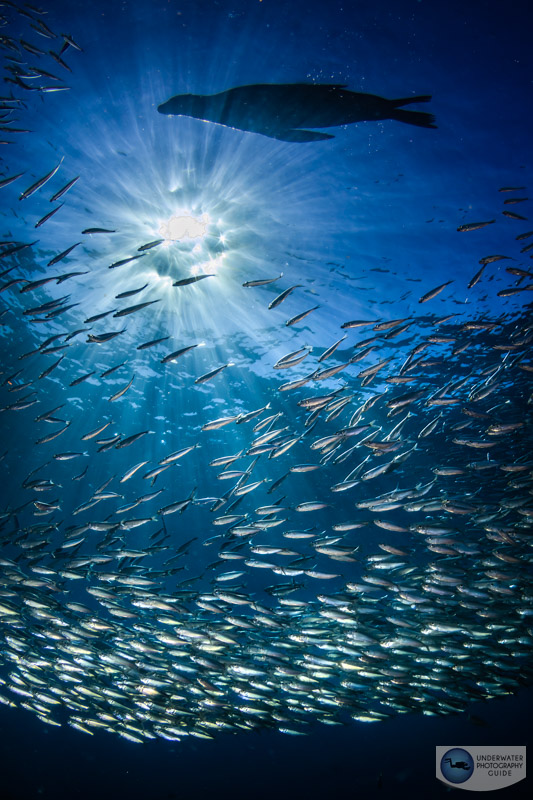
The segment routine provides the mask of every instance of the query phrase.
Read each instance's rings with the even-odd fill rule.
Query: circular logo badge
[[[464,782],[470,778],[474,769],[474,762],[472,757],[469,752],[461,748],[453,748],[445,753],[441,761],[440,767],[443,777],[448,781],[455,784],[459,784]]]

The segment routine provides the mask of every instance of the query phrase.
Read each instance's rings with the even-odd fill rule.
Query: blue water
[[[23,97],[15,125],[30,132],[2,135],[0,178],[25,173],[2,190],[2,241],[39,242],[3,264],[16,267],[3,281],[21,277],[28,282],[77,270],[83,274],[21,294],[22,283],[2,292],[2,374],[13,379],[2,388],[2,407],[37,389],[38,405],[1,414],[3,509],[21,509],[3,527],[3,535],[43,521],[59,525],[46,549],[61,559],[65,530],[93,519],[103,520],[143,492],[165,491],[125,516],[149,517],[195,490],[201,502],[164,519],[173,551],[150,556],[149,567],[159,571],[176,547],[196,536],[166,592],[199,575],[202,592],[213,589],[207,566],[217,560],[218,541],[204,548],[205,539],[219,534],[207,501],[230,489],[231,481],[218,481],[209,461],[250,447],[254,422],[207,432],[200,427],[220,417],[237,416],[271,404],[271,413],[284,412],[278,427],[301,434],[305,417],[296,400],[345,387],[356,396],[341,423],[372,393],[403,394],[418,385],[392,386],[378,378],[363,392],[357,372],[391,354],[398,369],[419,334],[435,333],[434,320],[454,314],[454,322],[498,320],[509,334],[517,320],[526,325],[529,293],[497,295],[515,284],[507,265],[530,269],[530,256],[515,239],[532,224],[503,216],[502,209],[529,217],[532,203],[502,205],[507,197],[528,197],[527,190],[499,194],[500,187],[531,187],[531,11],[526,3],[407,1],[286,3],[282,0],[84,3],[49,0],[43,19],[53,31],[70,34],[84,51],[71,47],[62,55],[72,73],[46,56],[21,55],[65,80],[69,91],[37,92],[6,82],[1,94]],[[352,721],[335,728],[313,723],[307,737],[284,736],[276,731],[221,733],[213,740],[128,742],[98,731],[91,738],[72,728],[46,726],[23,708],[0,707],[4,744],[2,777],[8,798],[128,797],[155,800],[178,797],[427,797],[446,793],[433,774],[436,744],[528,744],[530,688],[517,694],[470,704],[458,715],[439,717],[405,714],[371,726]],[[157,105],[180,93],[212,94],[243,84],[304,82],[345,84],[352,90],[390,98],[432,94],[427,109],[436,116],[436,131],[389,120],[328,128],[332,140],[293,144],[195,119],[158,114]],[[330,507],[308,514],[290,513],[290,527],[326,529],[357,515],[353,502],[433,479],[433,467],[454,462],[449,437],[440,428],[430,448],[411,457],[399,473],[364,485],[361,495],[330,492],[368,453],[334,467],[289,476],[272,495],[267,482],[240,503],[235,514],[281,500],[282,506],[323,499]],[[372,335],[371,327],[342,330],[339,325],[354,319],[384,321],[417,318],[398,346],[394,338],[366,361],[319,384],[280,394],[279,385],[310,373],[320,352],[347,333],[331,365],[351,358],[355,344]],[[427,369],[433,391],[466,375],[484,355],[477,345],[460,357],[434,347],[427,353],[442,362]],[[320,461],[302,440],[280,458],[261,457],[251,480],[277,481],[295,464]],[[107,268],[157,239],[173,217],[194,218],[206,235],[164,243],[128,265]],[[313,602],[317,593],[341,591],[344,580],[360,580],[361,567],[320,558],[312,566],[344,576],[333,581],[307,582],[294,597]],[[35,33],[28,18],[5,6],[4,33],[46,49],[62,46]],[[264,587],[291,579],[250,569],[236,583],[267,606],[276,605]],[[100,439],[149,431],[129,447],[97,453],[95,438],[80,442],[80,437],[110,422]],[[481,474],[438,486],[490,500],[490,479]],[[71,311],[35,324],[24,311],[67,295]],[[50,336],[80,330],[67,350],[20,359]],[[140,477],[170,453],[199,444],[158,478],[153,487]],[[64,434],[49,443],[34,443],[62,426],[33,421],[36,416],[63,404],[56,417],[71,422]],[[381,529],[371,527],[349,541],[368,557],[385,538]],[[57,600],[98,605],[85,591],[86,581],[69,580]],[[292,370],[272,370],[278,359],[307,346],[314,356]],[[52,209],[49,197],[78,175],[58,212],[35,231],[35,224]],[[92,316],[150,300],[157,303],[131,315],[85,323]],[[110,477],[109,489],[125,497],[77,512]],[[477,286],[467,289],[482,257],[503,253],[515,259],[488,264]],[[29,476],[50,479],[58,486],[37,496],[22,485]],[[19,194],[62,162],[47,186],[19,202]],[[147,548],[148,534],[143,526],[126,534],[127,547]],[[27,558],[8,537],[3,539],[5,559]],[[126,329],[104,345],[86,342],[87,336]],[[167,353],[201,343],[174,363],[160,363]],[[58,501],[59,509],[37,516],[34,501]],[[278,308],[267,309],[281,290],[301,284]],[[424,424],[440,413],[417,405],[411,409]],[[450,280],[451,284],[427,304],[418,304],[425,293]],[[172,287],[172,281],[206,274],[215,275],[188,286]],[[456,232],[462,224],[497,220],[479,231]],[[119,483],[128,468],[148,462],[131,482]],[[72,255],[49,268],[48,261],[79,241]],[[214,380],[195,385],[197,377],[229,364]],[[265,287],[243,288],[245,281],[274,278],[281,279]],[[285,321],[319,305],[301,324],[286,326]],[[515,798],[526,792],[525,782],[501,793]],[[115,296],[147,284],[148,289],[126,300]],[[140,351],[137,345],[164,337],[166,342]],[[53,460],[55,453],[80,452],[73,460]],[[471,450],[466,460],[485,459],[486,451]],[[388,426],[384,408],[377,412],[376,425]],[[513,398],[513,386],[503,385],[500,398]],[[8,394],[9,387],[29,381],[29,388]],[[449,423],[467,419],[445,409]],[[64,354],[50,376],[38,376]],[[312,439],[336,431],[317,427]],[[98,226],[113,233],[80,234]],[[123,397],[109,401],[134,378]],[[474,341],[491,345],[490,332]],[[72,387],[68,384],[91,372],[90,378]],[[108,378],[101,372],[124,363]],[[91,551],[87,541],[75,555]]]

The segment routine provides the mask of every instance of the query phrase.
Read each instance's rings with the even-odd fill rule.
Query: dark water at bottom
[[[215,741],[149,742],[140,746],[101,734],[73,737],[70,727],[45,728],[39,721],[14,709],[0,709],[0,724],[2,731],[2,800],[82,800],[86,798],[142,800],[248,800],[290,800],[328,798],[394,800],[417,800],[461,796],[458,789],[449,789],[435,779],[435,745],[520,745],[533,746],[530,723],[533,689],[524,689],[516,696],[471,705],[467,712],[477,719],[474,724],[466,714],[444,717],[409,715],[374,724],[355,723],[336,727],[314,725],[307,736],[290,737],[271,730],[254,734],[220,735]],[[498,800],[531,797],[531,778],[492,794]]]

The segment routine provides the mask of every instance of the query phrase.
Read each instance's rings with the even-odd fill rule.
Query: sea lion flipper
[[[436,128],[434,115],[425,112],[411,111],[400,109],[393,109],[390,114],[390,118],[399,121],[409,124],[427,128]]]
[[[393,106],[396,107],[402,106],[414,103],[427,102],[431,101],[432,97],[431,95],[420,95],[414,96],[394,99],[390,101]]]
[[[282,141],[295,142],[304,142],[321,141],[336,138],[331,134],[299,129],[290,129],[273,133],[269,132],[268,136]]]
[[[405,110],[398,107],[414,103],[428,102],[432,99],[430,95],[423,95],[404,98],[400,98],[389,101],[392,107],[390,113],[390,118],[399,121],[421,127],[432,128],[436,128],[435,122],[435,118],[431,113],[417,111]]]

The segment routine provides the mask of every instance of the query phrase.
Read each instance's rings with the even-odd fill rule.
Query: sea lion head
[[[163,114],[172,115],[197,116],[201,114],[204,104],[204,97],[200,95],[190,94],[181,94],[173,97],[167,101],[159,105],[157,109],[159,113]]]

